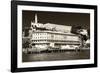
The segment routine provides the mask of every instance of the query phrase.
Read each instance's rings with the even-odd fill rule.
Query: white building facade
[[[30,41],[31,39],[31,44],[34,50],[34,47],[44,49],[42,50],[47,49],[49,48],[47,47],[50,47],[62,49],[72,49],[70,48],[74,49],[74,48],[79,46],[81,44],[81,40],[79,35],[73,34],[71,32],[71,26],[60,25],[56,24],[46,23],[47,24],[38,23],[37,16],[36,14],[35,17],[35,22],[31,22],[31,30],[29,30],[29,36],[31,37]],[[51,29],[56,29],[54,30]]]
[[[77,45],[76,46],[80,45],[81,42],[79,36],[74,34],[61,32],[47,31],[37,31],[32,33],[32,39],[31,37],[32,43],[35,47],[41,46],[45,46],[45,47],[49,46],[53,47],[57,47],[61,48],[62,47],[73,46]],[[51,46],[51,44],[52,44],[52,45]]]

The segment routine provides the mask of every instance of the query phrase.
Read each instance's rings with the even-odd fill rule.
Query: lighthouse
[[[35,14],[34,18],[35,17],[34,21],[35,22],[31,21],[31,27],[32,29],[37,26],[38,26],[38,21],[37,14]]]
[[[35,24],[39,23],[38,22],[37,14],[35,14]]]

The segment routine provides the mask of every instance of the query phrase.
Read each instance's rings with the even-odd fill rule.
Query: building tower
[[[34,30],[36,29],[34,29],[37,25],[38,27],[38,21],[37,14],[35,14],[35,20],[33,21],[31,21],[31,29]]]
[[[35,14],[35,24],[39,23],[38,22],[37,14]]]

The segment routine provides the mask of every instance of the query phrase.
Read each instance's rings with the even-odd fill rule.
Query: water
[[[84,50],[80,51],[77,52],[75,51],[59,52],[53,53],[55,52],[51,53],[42,53],[34,54],[36,53],[32,54],[23,54],[22,58],[23,62],[29,62],[42,61],[49,61],[62,60],[72,60],[85,59],[89,59],[90,57],[90,51],[88,50]]]

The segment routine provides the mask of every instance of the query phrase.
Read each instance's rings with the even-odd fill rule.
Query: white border
[[[86,64],[93,64],[94,62],[94,10],[92,9],[83,9],[69,8],[62,8],[58,7],[60,8],[56,7],[46,7],[40,6],[42,7],[38,6],[27,6],[19,5],[18,8],[18,25],[17,23],[18,27],[17,29],[18,35],[17,33],[18,42],[17,40],[18,46],[17,44],[18,48],[17,53],[17,58],[18,62],[17,60],[18,68],[33,67],[49,66],[66,65],[71,65]],[[35,11],[33,10],[38,11],[45,11],[60,12],[67,12],[82,13],[90,13],[90,32],[91,30],[90,34],[91,32],[90,37],[91,37],[90,42],[91,46],[90,47],[90,59],[86,60],[71,60],[57,61],[51,61],[37,62],[30,62],[22,63],[22,10],[31,10]]]

